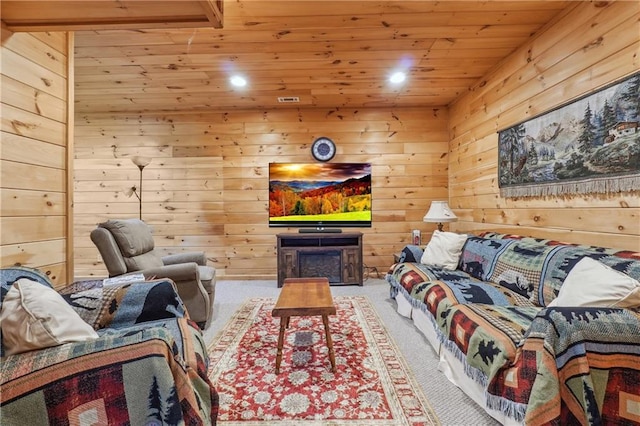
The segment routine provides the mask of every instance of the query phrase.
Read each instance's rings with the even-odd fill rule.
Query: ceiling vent
[[[279,103],[297,103],[300,101],[299,97],[293,96],[290,96],[286,97],[279,97],[277,98]]]

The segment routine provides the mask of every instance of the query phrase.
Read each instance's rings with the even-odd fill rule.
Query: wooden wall
[[[640,9],[637,2],[579,2],[574,9],[564,14],[533,39],[500,64],[467,94],[449,108],[451,141],[449,163],[450,202],[460,220],[450,228],[457,231],[493,230],[581,243],[640,250],[640,192],[602,196],[584,195],[580,196],[507,199],[500,197],[497,179],[497,131],[533,117],[638,71],[640,67]]]
[[[223,278],[275,278],[275,229],[267,227],[267,164],[272,161],[312,161],[308,146],[317,136],[331,136],[338,144],[337,161],[368,161],[373,163],[374,227],[365,231],[365,262],[371,274],[375,268],[383,275],[394,253],[408,241],[411,228],[422,229],[425,242],[434,226],[420,221],[431,200],[448,198],[461,220],[449,226],[459,232],[487,229],[640,250],[640,194],[509,199],[500,198],[497,183],[497,131],[544,112],[639,70],[639,14],[636,2],[579,2],[496,68],[449,108],[381,110],[303,110],[218,112],[136,116],[126,114],[79,117],[73,127],[72,84],[72,59],[67,56],[72,37],[62,33],[2,33],[2,109],[0,255],[1,267],[18,263],[45,269],[57,285],[72,280],[67,270],[74,267],[76,277],[101,276],[106,273],[88,234],[99,221],[114,217],[137,217],[137,200],[125,197],[124,190],[138,182],[138,169],[129,161],[132,155],[149,155],[154,161],[144,170],[144,218],[155,227],[159,246],[168,253],[196,249],[206,251]],[[67,176],[74,161],[74,189]],[[76,129],[75,147],[69,144]],[[71,198],[76,206],[72,215]]]
[[[229,279],[276,278],[275,234],[286,230],[268,227],[268,162],[313,162],[309,146],[316,137],[327,136],[337,143],[337,154],[332,162],[370,162],[373,166],[373,227],[363,229],[365,274],[383,276],[393,260],[393,253],[398,251],[409,241],[411,229],[422,229],[425,239],[436,226],[421,221],[432,199],[446,199],[448,192],[447,182],[448,120],[446,108],[412,109],[390,110],[315,110],[307,109],[144,115],[111,114],[77,117],[75,148],[75,257],[77,277],[104,276],[106,272],[98,252],[88,236],[97,223],[112,218],[138,217],[138,202],[135,196],[127,198],[124,191],[139,181],[139,170],[130,160],[132,156],[143,155],[154,159],[143,171],[143,219],[154,227],[157,245],[166,253],[204,249],[218,271],[219,277]]]
[[[69,252],[68,237],[72,236],[68,223],[71,213],[68,203],[68,192],[67,165],[70,146],[68,142],[69,108],[73,108],[73,102],[68,103],[70,90],[68,53],[71,40],[67,33],[10,33],[3,28],[1,54],[2,61],[1,84],[1,106],[2,110],[0,160],[1,182],[0,250],[0,267],[6,267],[18,264],[38,268],[47,273],[56,286],[66,284],[73,259]]]

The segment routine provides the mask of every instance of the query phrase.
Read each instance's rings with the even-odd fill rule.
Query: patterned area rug
[[[332,373],[321,317],[292,317],[286,333],[280,375],[275,375],[275,362],[280,319],[270,316],[276,301],[269,298],[254,298],[243,305],[211,344],[208,351],[211,359],[209,376],[220,395],[219,425],[250,425],[266,421],[270,425],[297,425],[301,420],[314,425],[362,425],[397,426],[439,425],[439,421],[410,372],[404,359],[385,329],[368,299],[360,296],[334,297],[338,315],[329,317],[336,358],[337,374]]]

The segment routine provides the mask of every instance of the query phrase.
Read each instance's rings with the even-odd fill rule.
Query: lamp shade
[[[432,201],[429,210],[423,218],[423,222],[437,222],[435,223],[453,222],[457,221],[457,217],[451,210],[446,201]]]
[[[131,160],[134,164],[140,168],[144,168],[145,167],[151,162],[151,158],[140,156],[135,156],[131,158]]]

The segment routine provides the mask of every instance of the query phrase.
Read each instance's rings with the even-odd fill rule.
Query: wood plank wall
[[[564,240],[579,243],[640,250],[640,192],[602,196],[584,195],[580,196],[507,199],[500,197],[497,181],[497,157],[498,131],[540,114],[638,71],[640,67],[640,5],[636,2],[578,2],[576,6],[500,64],[467,94],[449,108],[451,142],[449,162],[450,202],[460,220],[450,228],[460,232],[490,230]]]
[[[373,227],[363,229],[365,276],[383,276],[393,260],[393,255],[409,241],[411,229],[422,229],[426,239],[435,226],[421,221],[432,199],[446,199],[448,192],[447,182],[448,118],[445,108],[404,108],[393,111],[367,110],[318,110],[304,109],[144,115],[110,114],[76,117],[75,160],[75,248],[76,277],[104,276],[106,272],[98,252],[88,236],[97,223],[112,218],[138,217],[138,202],[135,196],[128,198],[123,191],[138,183],[139,169],[129,160],[136,155],[152,157],[152,163],[143,170],[143,219],[153,226],[157,244],[166,254],[192,250],[204,250],[218,271],[218,277],[229,279],[276,278],[275,234],[288,230],[268,227],[268,162],[313,162],[309,146],[316,137],[327,136],[337,143],[337,154],[333,162],[372,162],[373,200]]]
[[[2,109],[0,159],[1,184],[0,249],[0,267],[6,267],[18,264],[38,268],[48,274],[56,287],[66,284],[68,259],[67,248],[68,225],[67,187],[68,65],[69,42],[67,33],[12,33],[2,28],[2,40],[1,105]]]

